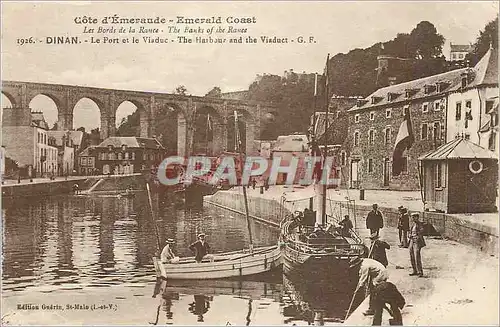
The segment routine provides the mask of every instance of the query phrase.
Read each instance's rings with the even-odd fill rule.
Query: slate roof
[[[450,44],[451,53],[452,52],[469,52],[473,50],[473,46],[471,45],[464,45],[454,44]]]
[[[148,149],[165,149],[162,145],[158,140],[153,138],[131,137],[109,137],[98,145],[97,148],[106,148],[111,145],[114,147],[118,148],[125,144],[129,148],[143,148],[144,145]]]
[[[308,137],[304,134],[293,134],[295,135],[278,136],[277,140],[272,149],[273,152],[277,151],[290,152],[299,152],[308,151],[309,146],[308,145]]]
[[[418,79],[381,88],[376,91],[364,99],[365,103],[359,106],[352,107],[349,112],[373,108],[385,105],[402,104],[410,100],[438,95],[444,95],[449,92],[457,91],[461,89],[462,74],[469,72],[470,76],[467,88],[477,87],[483,85],[498,85],[498,51],[495,47],[490,49],[473,68],[462,68]],[[447,87],[443,88],[439,94],[436,87],[426,95],[425,90],[425,85],[430,85],[434,86],[441,82],[447,83]],[[413,95],[409,98],[405,97],[405,90],[414,90]],[[392,101],[389,101],[388,96],[389,92],[393,94]],[[377,102],[373,104],[371,102],[373,97],[377,98]]]
[[[83,139],[83,132],[81,131],[47,131],[47,134],[54,137],[56,141],[56,145],[58,146],[62,146],[62,142],[63,136],[69,134],[72,140],[73,144],[80,146]]]
[[[464,138],[457,138],[420,157],[418,159],[423,161],[430,160],[439,160],[462,159],[497,159],[497,155],[493,152],[478,145]]]
[[[89,151],[90,149],[94,149],[96,147],[94,146],[90,146],[88,147],[81,152],[80,152],[79,156],[94,156],[92,155],[91,155]]]

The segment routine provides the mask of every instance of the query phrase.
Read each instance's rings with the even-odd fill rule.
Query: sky
[[[64,84],[171,93],[179,85],[185,85],[191,95],[203,95],[217,85],[225,92],[247,89],[258,74],[269,73],[281,75],[287,70],[323,73],[327,53],[346,53],[355,48],[363,48],[395,38],[397,33],[410,32],[420,21],[429,20],[446,39],[443,53],[448,54],[450,42],[461,44],[473,43],[484,26],[497,16],[499,2],[440,2],[434,1],[392,2],[356,2],[352,1],[294,2],[158,2],[82,2],[64,3],[44,2],[32,3],[3,1],[2,6],[2,79]],[[90,34],[83,34],[85,24],[75,24],[75,17],[89,16],[101,19],[115,14],[124,17],[163,17],[175,20],[176,16],[197,17],[255,17],[256,23],[236,26],[249,29],[243,36],[274,36],[295,39],[299,36],[314,36],[316,43],[258,44],[117,44],[97,44],[57,45],[40,44],[17,45],[17,39],[31,36],[42,39],[48,36],[77,36],[86,40]],[[84,99],[74,108],[75,127],[84,126],[87,130],[99,126],[98,110],[92,100]],[[39,95],[29,106],[43,111],[50,124],[58,118],[52,101]],[[117,123],[135,109],[132,104],[123,103],[117,114]],[[171,38],[164,25],[158,36]],[[103,26],[99,23],[91,27]]]

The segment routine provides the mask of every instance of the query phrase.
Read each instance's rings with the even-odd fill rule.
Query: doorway
[[[354,160],[352,161],[351,162],[351,170],[350,174],[351,178],[351,183],[350,187],[353,188],[357,188],[359,187],[358,170],[359,161],[358,160]]]

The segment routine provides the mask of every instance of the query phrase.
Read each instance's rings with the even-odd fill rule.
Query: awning
[[[472,142],[463,138],[457,138],[420,157],[417,159],[422,161],[429,160],[439,160],[462,159],[498,159],[495,153]]]

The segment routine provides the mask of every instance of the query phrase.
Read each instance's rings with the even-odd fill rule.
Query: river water
[[[335,322],[344,317],[351,296],[328,290],[333,281],[307,281],[303,278],[292,280],[277,272],[268,276],[241,280],[201,281],[170,281],[166,284],[156,280],[151,259],[158,249],[151,211],[146,192],[139,192],[132,198],[113,195],[70,195],[39,198],[4,199],[2,205],[3,240],[2,285],[2,324],[72,324],[116,324],[127,325],[170,324],[189,325],[200,324],[219,325],[310,324],[316,310],[324,310],[326,320]],[[189,208],[174,201],[161,201],[154,197],[153,204],[160,239],[172,238],[177,240],[173,250],[181,256],[193,255],[187,248],[199,232],[204,232],[213,251],[220,252],[235,250],[248,246],[249,238],[245,217],[213,206]],[[276,244],[279,230],[257,222],[251,223],[255,246]]]

